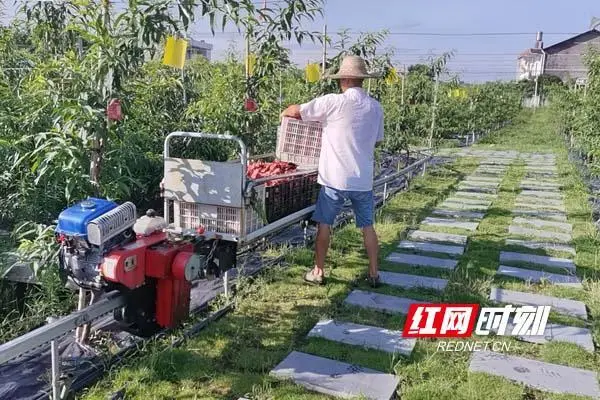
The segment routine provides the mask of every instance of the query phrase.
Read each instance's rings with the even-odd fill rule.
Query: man
[[[376,77],[367,73],[364,60],[356,56],[347,56],[343,60],[338,73],[329,77],[333,79],[338,79],[342,93],[322,96],[302,105],[292,105],[282,112],[282,117],[288,117],[310,121],[318,121],[322,123],[323,133],[318,172],[318,182],[321,186],[313,218],[318,225],[314,268],[305,275],[304,279],[310,283],[324,284],[324,265],[329,245],[331,232],[330,228],[343,206],[345,199],[350,199],[358,228],[362,230],[365,245],[369,260],[368,280],[373,288],[379,284],[378,263],[378,238],[373,227],[374,217],[373,177],[374,173],[374,150],[377,142],[383,141],[383,111],[379,102],[369,96],[362,87],[363,79]]]

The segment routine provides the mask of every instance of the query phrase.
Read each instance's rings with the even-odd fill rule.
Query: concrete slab
[[[500,177],[504,175],[506,171],[507,170],[484,170],[478,169],[473,172],[478,175],[479,175],[495,177]]]
[[[481,212],[463,211],[444,209],[434,209],[432,212],[433,215],[445,216],[450,217],[468,220],[477,220],[479,221],[485,217],[485,213]]]
[[[474,222],[460,221],[456,219],[441,218],[427,217],[422,222],[423,225],[435,226],[440,227],[460,229],[471,231],[475,231],[480,223]]]
[[[559,178],[558,174],[550,172],[549,173],[545,173],[529,171],[525,174],[526,179],[536,179],[540,178],[549,179],[557,179]]]
[[[522,196],[536,198],[551,199],[564,201],[564,196],[561,192],[555,191],[547,191],[529,190],[525,189],[520,191],[520,195]]]
[[[568,232],[572,232],[572,225],[569,223],[554,221],[549,221],[541,219],[530,219],[521,217],[517,217],[513,219],[513,223],[516,224],[534,226],[538,228],[550,227],[562,230]]]
[[[450,234],[437,232],[430,232],[417,230],[409,233],[408,238],[414,241],[434,242],[443,243],[449,243],[453,244],[466,245],[467,241],[467,236],[463,235]]]
[[[509,225],[509,232],[511,235],[528,236],[540,238],[553,239],[559,241],[566,242],[564,243],[570,242],[572,238],[570,234],[535,229],[527,228],[515,225]]]
[[[544,172],[548,171],[553,172],[558,172],[558,170],[555,162],[550,162],[528,163],[525,167],[526,170],[536,171],[540,171]]]
[[[530,208],[541,210],[551,210],[563,212],[563,213],[566,212],[566,208],[565,208],[564,204],[558,205],[543,204],[541,203],[537,204],[530,202],[524,202],[519,199],[517,199],[514,205],[515,207],[519,208],[532,209]]]
[[[508,167],[507,166],[499,165],[487,165],[483,164],[485,165],[481,165],[477,168],[475,170],[473,174],[475,175],[479,172],[485,172],[502,173],[506,172],[506,171]]]
[[[515,203],[531,203],[535,207],[539,207],[540,205],[547,206],[564,207],[564,200],[548,199],[537,197],[529,197],[522,195],[518,195],[516,199],[515,198]]]
[[[499,184],[502,180],[504,178],[498,177],[491,177],[474,175],[470,175],[465,178],[465,179],[471,181],[477,181],[490,182],[497,183]]]
[[[378,327],[331,320],[319,321],[308,334],[309,337],[318,337],[337,342],[347,344],[365,347],[365,348],[374,349],[393,354],[402,354],[407,356],[411,354],[416,344],[416,339],[402,337],[402,331],[394,331]]]
[[[500,253],[500,262],[503,263],[515,262],[519,263],[528,263],[546,266],[548,267],[563,268],[571,272],[576,272],[576,267],[573,261],[568,259],[537,255],[520,253],[508,252],[504,251]]]
[[[460,201],[461,199],[456,198],[456,201],[452,201],[446,200],[438,206],[441,208],[446,208],[459,210],[472,211],[488,211],[489,206],[480,205],[466,204]]]
[[[412,254],[392,253],[385,260],[395,263],[404,264],[414,266],[418,266],[453,270],[456,268],[458,261],[453,259],[444,259],[433,257],[424,256]]]
[[[497,194],[484,193],[476,192],[468,192],[458,191],[453,194],[454,199],[455,198],[462,198],[464,197],[469,198],[473,198],[483,200],[493,201],[494,200],[498,198]]]
[[[511,245],[518,246],[531,249],[542,249],[548,251],[552,250],[564,252],[569,253],[575,256],[576,253],[574,248],[570,246],[556,243],[542,242],[529,241],[512,239],[507,239],[505,242],[506,245]]]
[[[497,271],[497,274],[507,276],[537,283],[541,282],[542,280],[547,281],[554,285],[565,286],[576,288],[582,288],[581,282],[577,276],[573,275],[567,275],[551,273],[547,272],[500,265]]]
[[[533,164],[529,164],[525,165],[525,170],[534,172],[539,171],[557,172],[556,166],[555,162],[549,161],[551,162],[545,162]]]
[[[552,342],[563,342],[575,344],[592,353],[595,351],[592,335],[590,330],[585,328],[566,326],[552,323],[548,323],[545,330],[544,335],[540,336],[524,335],[513,334],[515,326],[511,321],[507,325],[506,334],[517,338],[520,340],[531,343],[542,344],[546,344]]]
[[[273,376],[280,379],[290,379],[309,390],[340,398],[353,398],[361,396],[375,400],[390,400],[395,394],[399,381],[399,377],[354,365],[295,351],[293,351],[269,373]]]
[[[359,290],[353,290],[343,302],[347,304],[357,306],[391,314],[407,314],[410,305],[419,301],[414,299],[404,298]]]
[[[474,205],[487,207],[491,206],[492,202],[493,201],[481,199],[464,198],[450,197],[445,200],[445,202],[462,203],[460,204],[470,205]]]
[[[489,298],[493,301],[498,303],[523,305],[538,306],[550,305],[552,311],[565,315],[582,319],[587,320],[588,316],[586,307],[584,303],[579,301],[523,292],[509,290],[493,287],[491,290]]]
[[[553,180],[545,179],[526,179],[520,182],[520,186],[534,186],[541,187],[543,191],[553,190],[556,191],[561,192],[563,186],[559,180],[551,179]],[[529,190],[535,190],[534,188]]]
[[[525,167],[526,171],[545,172],[558,172],[556,165],[550,164],[538,164],[534,165],[528,165]]]
[[[497,182],[482,181],[478,180],[466,179],[461,182],[462,184],[475,186],[482,187],[487,187],[498,188],[500,184]]]
[[[527,168],[526,166],[525,172],[529,175],[549,176],[558,177],[558,172],[554,169],[555,170],[549,169],[545,169],[548,167],[540,168]]]
[[[405,274],[383,271],[379,271],[381,282],[388,285],[406,288],[426,288],[438,290],[444,290],[448,283],[448,280],[423,276]]]
[[[458,189],[462,191],[468,191],[486,193],[495,193],[497,192],[497,188],[490,187],[486,187],[462,183],[458,185]]]
[[[561,183],[557,180],[530,180],[526,179],[521,181],[521,185],[530,185],[543,186],[543,187],[559,189],[562,187]]]
[[[598,377],[595,372],[554,364],[488,351],[473,352],[469,368],[470,372],[481,372],[505,378],[511,381],[544,391],[555,393],[580,395],[596,398],[600,397],[600,387],[598,383]]]
[[[544,191],[552,193],[558,193],[562,194],[558,185],[556,186],[547,186],[535,184],[528,184],[520,183],[519,188],[523,190]]]
[[[499,185],[504,178],[502,175],[498,175],[494,176],[484,175],[472,174],[464,177],[462,182],[466,182],[473,181],[478,184],[491,185]]]
[[[420,242],[416,242],[410,241],[404,240],[406,241],[401,241],[398,247],[404,249],[418,251],[422,252],[441,253],[450,255],[454,255],[458,256],[464,254],[464,247],[460,246],[456,246],[436,244],[432,243]]]
[[[558,221],[563,222],[567,222],[567,216],[564,212],[548,211],[537,210],[525,209],[516,209],[512,211],[513,215],[524,217],[529,217],[539,219],[544,219]]]

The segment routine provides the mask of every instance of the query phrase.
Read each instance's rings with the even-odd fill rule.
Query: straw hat
[[[354,78],[359,79],[374,78],[378,78],[381,76],[377,74],[369,74],[367,71],[366,63],[361,57],[353,55],[345,56],[342,61],[341,65],[337,74],[328,75],[324,77],[327,78],[333,79]]]

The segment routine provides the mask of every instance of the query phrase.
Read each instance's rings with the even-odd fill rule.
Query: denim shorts
[[[334,189],[326,186],[322,186],[319,193],[315,211],[312,217],[313,221],[329,225],[333,225],[337,216],[340,212],[346,199],[350,200],[355,217],[357,228],[363,228],[372,226],[374,221],[374,197],[372,191],[347,191]]]

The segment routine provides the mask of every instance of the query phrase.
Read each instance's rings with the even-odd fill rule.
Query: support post
[[[303,240],[305,245],[309,244],[308,243],[308,221],[303,221]]]
[[[405,87],[406,69],[406,65],[403,65],[402,79],[401,84],[401,104],[404,105],[404,97]]]
[[[56,341],[52,339],[51,344],[51,370],[52,378],[51,376],[52,394],[52,400],[58,400],[61,398],[60,393],[59,381],[60,379],[60,363],[58,349],[58,345]]]
[[[87,322],[89,323],[86,324],[81,327],[81,331],[80,344],[84,344],[87,340],[88,339],[91,327],[91,323]],[[89,306],[93,305],[97,299],[96,298],[96,293],[93,291],[90,292],[91,296]]]
[[[436,111],[437,105],[437,101],[439,85],[439,72],[436,71],[435,80],[434,94],[432,112],[432,119],[430,131],[429,142],[429,148],[433,148],[433,139],[435,127]]]
[[[383,198],[383,204],[387,203],[386,202],[387,196],[387,185],[388,187],[387,181],[384,185]]]
[[[78,301],[78,305],[77,310],[80,311],[85,307],[86,297],[86,291],[82,288],[80,288],[79,291]],[[80,326],[76,328],[75,334],[75,338],[76,342],[81,343],[81,338],[82,326]]]
[[[534,109],[539,107],[538,87],[538,79],[539,75],[537,75],[535,80],[534,99]]]
[[[326,68],[327,46],[327,41],[326,43],[327,37],[327,25],[325,22],[323,30],[323,46],[322,63],[321,74],[322,78],[325,74]]]
[[[224,293],[226,298],[229,302],[230,295],[229,290],[229,283],[228,270],[226,270],[223,277]]]

